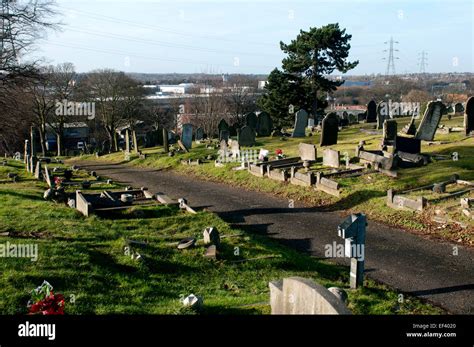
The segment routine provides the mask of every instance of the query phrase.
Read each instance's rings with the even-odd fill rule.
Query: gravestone
[[[398,136],[396,136],[395,141],[395,147],[397,151],[400,151],[415,154],[419,154],[421,151],[421,141],[422,140],[413,138]]]
[[[193,128],[192,124],[187,123],[182,125],[182,132],[181,141],[182,143],[188,150],[192,148],[192,144]]]
[[[323,154],[323,165],[328,167],[339,168],[340,164],[340,155],[339,151],[334,150],[330,149],[324,149]]]
[[[233,125],[229,126],[229,133],[231,137],[233,137],[237,136],[237,129],[236,125]]]
[[[267,112],[262,112],[258,115],[257,120],[257,128],[256,128],[258,136],[262,136],[266,137],[271,135],[272,127],[273,129],[273,124],[271,119]]]
[[[308,113],[304,110],[300,110],[296,113],[295,118],[295,123],[293,132],[292,137],[305,137],[305,130],[308,123]]]
[[[433,139],[445,108],[445,105],[440,101],[433,102],[429,102],[427,108],[419,126],[415,135],[415,138],[427,141],[432,141]]]
[[[367,111],[360,113],[357,114],[357,118],[358,122],[362,122],[362,121],[366,120],[367,116]]]
[[[320,146],[327,146],[337,144],[338,132],[338,116],[334,113],[330,113],[323,119],[322,124],[322,128],[320,142]]]
[[[474,97],[470,97],[467,102],[466,104],[464,118],[464,122],[465,134],[468,135],[473,131],[474,131]]]
[[[245,126],[240,129],[240,130],[238,134],[238,142],[240,146],[251,146],[255,145],[255,131],[249,126]]]
[[[346,218],[338,227],[338,236],[345,240],[345,256],[351,258],[350,279],[350,288],[355,289],[360,286],[363,286],[365,254],[365,239],[367,222],[365,214],[358,213],[357,214],[353,214]],[[362,254],[358,254],[360,249]]]
[[[195,139],[196,141],[200,141],[203,140],[204,135],[204,131],[202,127],[198,127],[196,130]]]
[[[383,138],[384,144],[388,145],[392,145],[395,144],[396,139],[397,135],[397,124],[396,120],[392,119],[386,119],[383,124]]]
[[[228,133],[229,129],[229,126],[227,122],[226,123],[225,119],[221,119],[218,125],[218,133],[220,137],[221,130],[222,131],[227,131]]]
[[[454,106],[453,110],[455,114],[461,114],[465,111],[464,107],[462,103],[456,103]],[[466,105],[467,107],[467,104]]]
[[[230,143],[231,153],[233,158],[235,159],[239,159],[240,157],[240,146],[237,140],[231,140]]]
[[[305,160],[312,161],[316,161],[317,154],[316,147],[315,145],[303,143],[299,143],[299,155],[302,161],[307,161]]]
[[[333,314],[342,314],[346,315],[351,313],[347,308],[343,301],[323,286],[318,284],[311,280],[298,277],[291,277],[269,283],[271,312],[274,315],[303,314],[319,314],[324,315]]]
[[[372,100],[367,104],[366,123],[373,123],[377,121],[377,105],[375,101],[373,100]]]
[[[308,119],[308,123],[307,127],[311,129],[315,126],[315,122],[314,118],[310,118]]]
[[[385,115],[385,112],[382,112],[382,111],[384,103],[382,100],[377,106],[377,129],[382,129],[384,124],[384,121],[389,118]]]
[[[255,113],[253,112],[249,112],[245,117],[245,124],[251,128],[255,130],[257,129],[257,117]]]
[[[230,134],[228,130],[220,130],[219,135],[219,141],[222,141],[223,140],[227,142],[229,140]]]
[[[169,133],[167,129],[163,128],[162,131],[163,144],[164,152],[167,153],[169,152],[169,145],[168,141],[169,137]]]

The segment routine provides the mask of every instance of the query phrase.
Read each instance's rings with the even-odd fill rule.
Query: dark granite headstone
[[[337,144],[338,134],[338,116],[334,113],[330,113],[323,119],[322,124],[322,128],[320,142],[320,146],[325,146]]]
[[[273,125],[272,121],[269,115],[265,112],[262,112],[258,115],[257,120],[257,128],[256,128],[258,137],[259,136],[270,136],[272,131]]]
[[[195,140],[198,141],[204,140],[203,139],[204,135],[204,131],[202,127],[198,127],[196,130],[195,136]]]
[[[367,105],[367,110],[366,123],[373,123],[377,121],[377,105],[375,101],[373,100],[371,100]]]
[[[466,104],[464,118],[464,123],[465,131],[466,135],[469,135],[473,130],[474,132],[474,97],[470,97],[467,102]]]
[[[454,113],[460,114],[464,112],[465,111],[464,107],[462,103],[456,103],[453,108]]]
[[[193,125],[188,123],[182,125],[182,130],[181,141],[182,143],[188,150],[192,148],[192,147]]]
[[[223,140],[227,142],[229,139],[230,134],[228,130],[220,130],[219,137],[219,141],[222,141]]]
[[[384,124],[385,119],[389,119],[389,116],[385,114],[386,112],[386,110],[384,108],[384,103],[382,100],[377,106],[377,129],[382,129]]]
[[[400,151],[415,154],[419,154],[421,151],[421,141],[420,139],[397,136],[396,137],[396,141],[395,146],[397,151]]]
[[[255,131],[249,126],[245,126],[240,129],[240,130],[238,134],[238,142],[240,146],[251,146],[255,145]]]
[[[383,126],[383,136],[384,144],[390,145],[394,145],[397,135],[397,124],[396,120],[392,119],[388,119],[384,121]]]
[[[245,116],[245,124],[255,130],[257,129],[257,117],[255,113],[251,112]]]
[[[225,119],[221,119],[218,125],[218,133],[219,135],[221,131],[226,130],[224,131],[229,131],[229,126],[227,122],[226,123]]]

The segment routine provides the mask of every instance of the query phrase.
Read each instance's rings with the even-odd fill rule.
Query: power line
[[[68,30],[75,32],[84,33],[90,35],[107,38],[117,39],[123,41],[127,41],[160,46],[175,48],[180,48],[185,49],[205,52],[226,54],[230,54],[234,56],[262,56],[275,57],[278,56],[274,54],[256,53],[240,52],[238,53],[229,51],[206,48],[181,44],[174,43],[163,41],[156,40],[144,39],[128,36],[124,36],[116,34],[105,32],[99,33],[73,27],[68,27]]]
[[[151,60],[155,60],[167,62],[177,62],[189,64],[209,65],[209,62],[203,62],[186,60],[161,58],[157,57],[143,56],[134,54],[130,54],[127,52],[117,50],[107,49],[99,49],[88,47],[59,42],[48,42],[47,44],[56,46],[76,49],[114,55],[121,55],[124,57],[131,57],[141,59]],[[269,66],[245,65],[245,67],[264,69],[269,70]],[[241,65],[229,65],[217,64],[223,67],[228,67],[239,68]]]
[[[168,28],[145,24],[139,23],[110,16],[100,15],[93,13],[81,10],[61,6],[63,9],[79,13],[83,16],[102,21],[106,21],[115,23],[120,24],[125,24],[131,26],[165,32],[177,35],[190,37],[193,38],[201,38],[229,42],[233,43],[237,42],[241,43],[244,42],[248,44],[263,46],[270,46],[275,47],[278,43],[268,43],[236,40],[208,35],[197,35],[193,33],[183,32]]]
[[[387,64],[386,73],[387,76],[390,75],[390,70],[394,76],[396,74],[395,65],[395,59],[400,59],[397,57],[395,57],[394,52],[399,52],[397,51],[399,50],[394,48],[394,44],[398,44],[400,42],[392,40],[394,39],[391,36],[390,41],[386,42],[383,43],[385,44],[389,44],[389,48],[388,50],[384,50],[384,52],[390,52],[388,53],[388,57],[387,59],[383,58],[383,60],[387,60]]]

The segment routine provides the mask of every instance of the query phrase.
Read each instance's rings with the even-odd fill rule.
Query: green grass
[[[18,183],[0,182],[0,233],[10,232],[9,236],[0,236],[0,243],[30,243],[38,245],[39,257],[36,262],[23,258],[3,258],[0,263],[0,314],[25,314],[30,291],[46,280],[52,284],[56,293],[63,293],[66,297],[66,314],[188,314],[193,312],[182,308],[180,298],[193,293],[204,298],[203,314],[268,314],[270,310],[268,282],[290,276],[300,276],[313,279],[324,286],[348,287],[348,268],[312,258],[294,251],[266,238],[234,230],[215,215],[207,212],[187,214],[172,206],[143,207],[140,212],[133,208],[113,217],[92,216],[87,219],[73,209],[41,199],[46,184],[37,181],[23,171],[21,163],[10,161],[8,167],[0,167],[0,177],[5,177],[7,172],[19,172],[21,179]],[[408,295],[402,303],[398,302],[398,292],[366,278],[364,289],[348,290],[348,307],[356,314],[443,314],[441,310]],[[211,261],[203,257],[204,247],[198,244],[194,249],[178,251],[174,243],[185,237],[194,236],[201,240],[203,229],[208,226],[215,226],[223,237],[219,261]],[[148,245],[145,249],[134,248],[143,255],[143,261],[134,260],[123,252],[127,239],[147,241]],[[238,263],[232,261],[269,255],[278,257]]]
[[[223,182],[249,189],[271,193],[296,201],[303,202],[311,206],[317,206],[330,210],[343,210],[366,213],[370,219],[377,220],[415,232],[447,240],[460,242],[467,245],[474,245],[474,222],[463,215],[460,208],[451,212],[452,217],[465,225],[465,229],[456,224],[446,225],[440,228],[440,225],[432,221],[433,214],[436,207],[447,206],[445,202],[437,203],[422,213],[391,209],[386,206],[386,193],[389,188],[404,190],[447,180],[455,173],[459,174],[461,179],[474,181],[474,137],[467,138],[460,132],[446,134],[436,134],[434,145],[422,141],[422,152],[449,155],[457,151],[460,160],[440,160],[418,168],[398,169],[399,177],[395,179],[379,173],[364,175],[359,177],[338,179],[343,192],[339,198],[305,187],[300,187],[254,176],[245,171],[234,171],[230,169],[238,164],[228,164],[223,168],[216,168],[213,161],[197,166],[188,166],[180,164],[183,159],[204,159],[209,155],[216,155],[217,149],[206,149],[204,144],[195,144],[191,152],[168,157],[160,147],[141,150],[148,156],[144,160],[132,155],[130,165],[174,170],[179,173],[196,176],[202,179]],[[358,124],[344,129],[339,135],[338,144],[330,147],[339,150],[343,159],[345,152],[351,159],[355,154],[355,149],[360,140],[365,140],[367,149],[378,149],[382,137],[381,129],[377,135],[368,134],[367,130],[374,131],[374,124]],[[281,149],[289,157],[298,155],[298,143],[303,142],[318,145],[318,157],[322,159],[323,151],[319,144],[319,134],[315,133],[305,138],[257,138],[257,144],[253,149],[266,148],[273,154],[276,149]],[[450,127],[455,126],[462,127],[463,117],[455,117],[450,120],[444,119],[440,123]],[[99,158],[104,161],[123,162],[123,153],[115,153]],[[408,123],[409,118],[397,118],[399,131]],[[459,201],[458,197],[447,202],[452,204]],[[91,156],[85,156],[81,158],[97,160]]]

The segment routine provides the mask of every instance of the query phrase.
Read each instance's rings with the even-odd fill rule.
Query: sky
[[[72,62],[79,73],[106,67],[127,72],[156,73],[221,73],[268,74],[276,67],[280,67],[284,56],[279,47],[280,40],[288,44],[300,31],[336,22],[352,36],[350,60],[359,60],[359,65],[348,74],[358,75],[385,73],[389,48],[387,42],[394,38],[396,73],[420,73],[420,59],[422,51],[426,51],[425,72],[474,72],[474,54],[473,50],[474,28],[474,2],[470,0],[419,0],[415,1],[403,0],[394,1],[376,0],[359,1],[337,0],[330,1],[244,0],[188,0],[184,1],[168,0],[57,0],[58,8],[63,25],[61,31],[51,32],[38,42],[37,57],[44,57],[47,62],[53,64]]]

